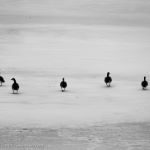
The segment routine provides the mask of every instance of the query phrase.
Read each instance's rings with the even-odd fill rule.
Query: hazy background
[[[0,0],[0,22],[9,24],[14,23],[65,23],[88,24],[110,24],[121,25],[150,26],[150,4],[149,0],[93,0],[39,0]]]

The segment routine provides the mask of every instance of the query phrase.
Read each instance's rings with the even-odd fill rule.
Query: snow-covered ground
[[[150,66],[149,56],[150,56],[149,47],[150,49],[149,38],[150,32],[149,28],[116,27],[110,26],[94,26],[68,25],[26,26],[20,27],[15,25],[0,28],[1,35],[0,40],[1,51],[0,60],[0,66],[2,75],[6,78],[6,82],[2,88],[1,86],[0,114],[1,125],[27,125],[48,126],[86,124],[96,122],[104,122],[145,121],[149,121],[150,94],[149,89],[142,92],[140,84],[143,79],[143,76],[146,75],[148,79],[150,78],[148,66]],[[20,90],[18,95],[12,95],[11,86],[12,82],[10,78],[15,77],[20,85]],[[107,71],[110,71],[113,79],[112,86],[111,88],[105,88],[104,79]],[[62,93],[61,94],[59,84],[63,76],[68,83],[68,87],[66,93]]]
[[[40,149],[75,150],[79,149],[94,150],[100,149],[105,150],[113,149],[117,150],[132,149],[148,150],[150,147],[150,138],[149,134],[150,128],[150,93],[149,88],[143,92],[140,84],[145,74],[150,80],[150,62],[149,58],[150,54],[150,29],[146,27],[111,26],[97,25],[58,24],[52,25],[37,24],[12,25],[0,25],[0,71],[7,82],[0,89],[0,143],[1,149],[29,149]],[[11,89],[11,77],[15,77],[20,85],[20,89],[19,94],[13,95]],[[113,79],[112,86],[108,89],[104,83],[104,78],[109,70]],[[59,85],[63,76],[69,84],[66,92],[61,93]]]

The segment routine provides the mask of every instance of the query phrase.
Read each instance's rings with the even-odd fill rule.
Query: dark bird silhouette
[[[15,92],[16,90],[17,92],[18,93],[19,88],[19,84],[17,83],[15,78],[10,79],[14,81],[14,83],[12,85],[13,95]]]
[[[146,80],[146,76],[144,76],[144,81],[141,82],[141,86],[143,87],[143,90],[146,89],[147,85],[148,87],[148,82]]]
[[[107,72],[107,75],[104,80],[107,86],[110,87],[110,83],[112,82],[112,78],[109,76],[110,74],[111,73]]]
[[[0,77],[0,81],[1,87],[2,85],[5,81],[3,77],[1,75]]]
[[[65,89],[67,86],[67,82],[63,79],[65,78],[63,78],[60,84],[60,85],[62,92],[66,90]]]

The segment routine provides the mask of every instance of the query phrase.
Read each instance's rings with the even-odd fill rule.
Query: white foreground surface
[[[0,89],[0,124],[1,130],[0,143],[3,149],[18,149],[15,146],[18,138],[20,144],[25,146],[29,145],[28,149],[50,149],[47,145],[52,146],[51,149],[80,149],[108,150],[112,148],[116,150],[125,149],[142,149],[146,150],[150,148],[149,142],[150,138],[148,134],[149,130],[150,112],[150,93],[149,89],[142,91],[140,84],[146,74],[148,81],[150,78],[149,71],[150,62],[149,58],[150,54],[150,29],[139,27],[104,26],[84,25],[60,25],[10,25],[0,27],[0,71],[7,82]],[[20,85],[20,89],[19,94],[12,94],[11,87],[11,78],[14,76]],[[109,88],[106,87],[103,81],[107,71],[110,71],[113,79],[112,86]],[[67,92],[61,93],[59,83],[64,76],[68,84]],[[33,148],[34,143],[44,148],[39,147]],[[19,149],[24,149],[18,145]]]

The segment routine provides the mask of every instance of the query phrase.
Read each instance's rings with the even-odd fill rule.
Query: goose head
[[[16,79],[14,78],[10,79],[15,82],[16,82]]]
[[[110,74],[110,72],[107,72],[107,76],[111,75]]]
[[[144,76],[144,81],[146,81],[146,76]]]

